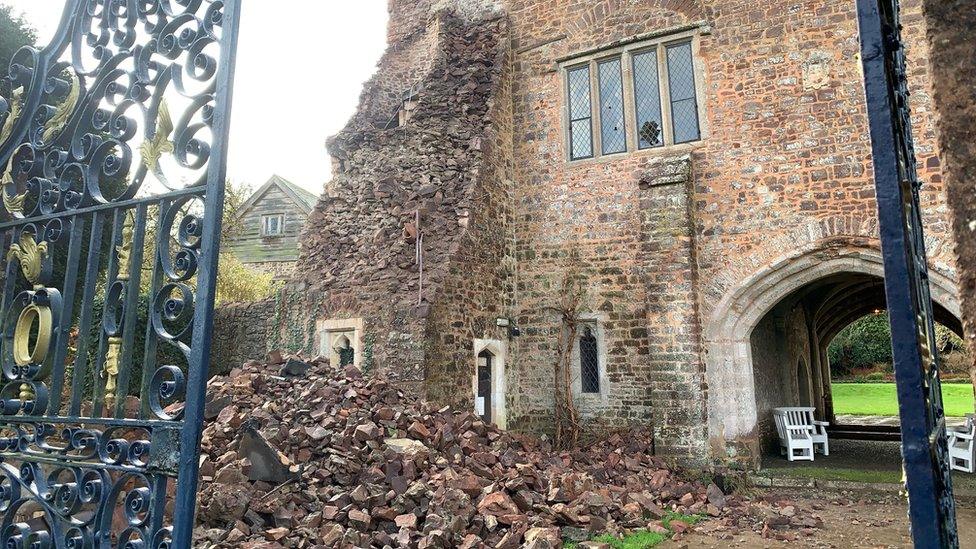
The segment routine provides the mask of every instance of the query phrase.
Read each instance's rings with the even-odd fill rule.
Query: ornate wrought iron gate
[[[44,50],[21,49],[0,77],[0,170],[3,210],[0,226],[7,265],[3,282],[0,407],[0,545],[25,548],[190,547],[198,472],[199,447],[209,353],[225,173],[225,154],[240,0],[68,0],[57,34]]]
[[[902,451],[907,482],[913,536],[916,547],[958,547],[939,370],[940,361],[934,335],[934,325],[921,213],[919,203],[919,188],[912,134],[904,47],[900,35],[898,0],[857,0],[879,212],[880,229],[885,267],[885,286],[891,326],[902,435]]]

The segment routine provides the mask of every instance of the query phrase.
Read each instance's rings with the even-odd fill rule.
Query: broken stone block
[[[240,456],[249,460],[251,465],[247,475],[250,480],[267,482],[273,484],[279,484],[297,477],[291,469],[293,464],[286,456],[271,445],[255,428],[247,427],[241,439],[238,452]]]
[[[396,452],[412,459],[420,455],[425,455],[429,452],[429,448],[421,442],[411,439],[403,439],[389,438],[384,441],[385,446]]]
[[[281,374],[283,375],[295,377],[305,377],[311,368],[311,365],[298,359],[292,357],[287,360],[281,370]]]
[[[205,405],[204,417],[206,421],[211,421],[218,417],[219,413],[232,403],[233,399],[232,395],[226,395],[219,397],[213,397],[213,395],[208,395],[208,399]]]
[[[727,504],[725,495],[721,489],[714,483],[710,483],[706,489],[706,497],[709,503],[715,506],[719,511],[725,508]]]

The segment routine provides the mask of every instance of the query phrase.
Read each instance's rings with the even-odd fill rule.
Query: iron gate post
[[[173,535],[175,547],[190,547],[195,519],[196,499],[199,471],[199,451],[203,426],[208,368],[211,354],[213,322],[223,207],[225,195],[227,145],[229,141],[230,117],[232,104],[240,10],[239,0],[226,0],[223,16],[225,28],[235,29],[225,37],[219,62],[222,69],[217,76],[215,100],[218,107],[213,120],[214,145],[209,168],[205,211],[219,213],[203,228],[202,246],[212,251],[200,265],[197,293],[201,303],[196,312],[192,340],[201,342],[191,350],[190,363],[201,366],[189,372],[184,425],[179,442],[182,449],[196,449],[192,452],[180,452],[180,482],[185,489],[178,491],[176,497]]]
[[[870,129],[882,251],[884,258],[886,300],[890,318],[892,345],[902,433],[902,454],[908,494],[912,534],[915,546],[921,548],[956,548],[958,543],[939,371],[939,351],[935,343],[932,304],[929,292],[928,271],[918,191],[919,186],[912,136],[904,46],[901,40],[897,0],[858,0],[858,13],[867,105]]]

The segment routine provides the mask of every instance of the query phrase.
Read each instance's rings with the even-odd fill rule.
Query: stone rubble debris
[[[208,422],[203,434],[198,519],[194,547],[247,549],[408,547],[415,548],[560,548],[565,540],[585,541],[601,534],[618,535],[631,530],[664,531],[669,512],[710,518],[694,528],[672,520],[670,529],[678,538],[691,528],[729,534],[751,529],[776,539],[796,539],[823,524],[815,515],[787,501],[763,506],[724,492],[717,484],[687,479],[651,454],[651,434],[643,430],[614,435],[578,451],[556,452],[544,441],[498,430],[470,412],[439,408],[405,393],[383,378],[366,378],[355,367],[331,368],[324,357],[302,362],[310,367],[283,372],[281,365],[292,361],[277,354],[266,363],[253,361],[209,383]],[[605,547],[597,542],[583,547]]]

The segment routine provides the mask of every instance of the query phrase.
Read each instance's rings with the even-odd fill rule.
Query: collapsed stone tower
[[[431,397],[456,401],[458,392],[429,382],[455,363],[468,363],[470,350],[462,351],[456,342],[491,330],[497,317],[509,314],[513,244],[511,230],[511,103],[507,98],[507,22],[501,10],[489,1],[391,2],[390,48],[380,61],[376,76],[365,85],[359,109],[345,129],[328,141],[335,172],[306,227],[298,270],[312,303],[322,348],[331,353],[337,337],[346,337],[362,357],[380,366],[397,379],[430,389]]]

